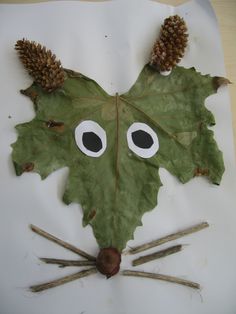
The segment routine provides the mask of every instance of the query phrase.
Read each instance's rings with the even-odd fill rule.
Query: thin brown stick
[[[31,286],[30,289],[33,292],[39,292],[52,288],[62,285],[75,280],[78,279],[88,276],[97,272],[97,269],[95,268],[91,268],[86,270],[85,270],[63,277],[59,279],[41,284]]]
[[[171,282],[174,283],[181,285],[187,286],[191,288],[198,289],[200,289],[200,285],[197,283],[179,278],[177,277],[160,274],[152,273],[137,271],[128,270],[124,270],[121,275],[128,276],[143,277],[153,279]]]
[[[96,258],[81,250],[73,245],[70,244],[54,236],[39,228],[34,225],[31,224],[30,227],[32,231],[41,236],[63,247],[89,260],[94,261],[96,260]]]
[[[154,260],[165,257],[172,254],[176,253],[182,250],[182,245],[174,245],[176,246],[172,246],[166,249],[155,252],[155,253],[143,256],[140,257],[132,261],[132,265],[135,266],[137,266]]]
[[[76,266],[95,266],[95,261],[83,260],[67,260],[63,259],[49,258],[40,258],[40,260],[48,264],[55,264],[59,265],[59,267]]]
[[[192,227],[185,229],[176,233],[171,234],[161,238],[142,245],[132,248],[125,253],[127,254],[135,254],[165,243],[171,241],[175,240],[177,239],[188,235],[199,231],[205,228],[209,227],[209,224],[206,222],[202,222],[204,223],[201,223]]]

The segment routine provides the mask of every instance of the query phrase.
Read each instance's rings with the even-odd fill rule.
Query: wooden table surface
[[[232,115],[232,120],[234,132],[234,138],[235,154],[236,152],[236,34],[236,0],[211,0],[212,5],[215,11],[219,23],[222,40],[222,46],[223,44],[225,62],[227,77],[233,84],[229,86],[230,90],[231,101]],[[28,0],[30,1],[22,0],[0,0],[0,3],[29,3],[44,2],[48,0]],[[173,5],[177,5],[188,1],[184,0],[157,0],[160,2]],[[82,1],[88,1],[92,2],[105,1],[110,1],[108,0],[79,0]]]

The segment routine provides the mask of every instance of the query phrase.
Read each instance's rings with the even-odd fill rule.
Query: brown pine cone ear
[[[46,92],[51,92],[63,85],[65,78],[64,72],[62,67],[60,61],[56,60],[56,56],[49,50],[39,44],[38,44],[33,41],[31,41],[24,39],[16,41],[15,49],[18,51],[20,60],[21,60],[28,72],[34,79],[36,83],[40,85]]]
[[[185,22],[182,18],[177,15],[168,17],[164,21],[164,23],[161,28],[161,32],[159,38],[154,45],[151,55],[150,65],[160,71],[171,71],[174,66],[179,63],[181,59],[184,55],[185,49],[187,45],[188,34],[187,33],[187,27]]]

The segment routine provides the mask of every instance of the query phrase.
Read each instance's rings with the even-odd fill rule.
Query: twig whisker
[[[88,260],[95,261],[96,259],[96,258],[74,246],[54,236],[32,224],[31,223],[30,227],[32,231],[41,236],[47,239],[52,242],[53,242],[65,248],[66,249],[71,251],[87,259]]]
[[[60,266],[58,267],[76,266],[95,266],[96,262],[95,261],[83,260],[69,260],[63,259],[51,258],[47,258],[41,257],[43,258],[38,258],[42,261],[47,264],[55,264]]]
[[[200,285],[197,283],[183,279],[177,277],[166,275],[154,273],[144,272],[140,271],[124,270],[121,275],[128,276],[141,277],[159,280],[165,281],[182,285],[192,288],[196,289],[200,289]]]
[[[95,268],[92,268],[85,270],[69,275],[62,277],[58,279],[41,284],[31,286],[30,289],[33,292],[39,292],[62,285],[75,280],[85,277],[89,276],[89,275],[97,273],[97,269]]]
[[[209,224],[207,222],[203,222],[194,226],[180,231],[163,237],[145,244],[138,246],[135,247],[125,252],[125,254],[136,254],[149,249],[163,244],[167,242],[175,240],[188,235],[199,231],[208,227],[209,227]]]
[[[142,256],[132,261],[132,265],[135,266],[137,266],[154,260],[165,257],[178,252],[182,250],[182,245],[175,245],[159,251],[155,252],[151,254]]]

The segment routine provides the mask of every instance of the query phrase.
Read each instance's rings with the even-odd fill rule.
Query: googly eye
[[[139,156],[143,158],[149,158],[156,154],[159,148],[159,143],[158,138],[156,134],[151,127],[144,123],[134,122],[129,128],[127,132],[127,140],[129,149]]]
[[[82,152],[88,156],[93,157],[97,157],[101,156],[104,152],[107,146],[107,139],[105,130],[97,123],[93,121],[89,120],[85,120],[78,125],[75,130],[75,140],[77,145]]]

